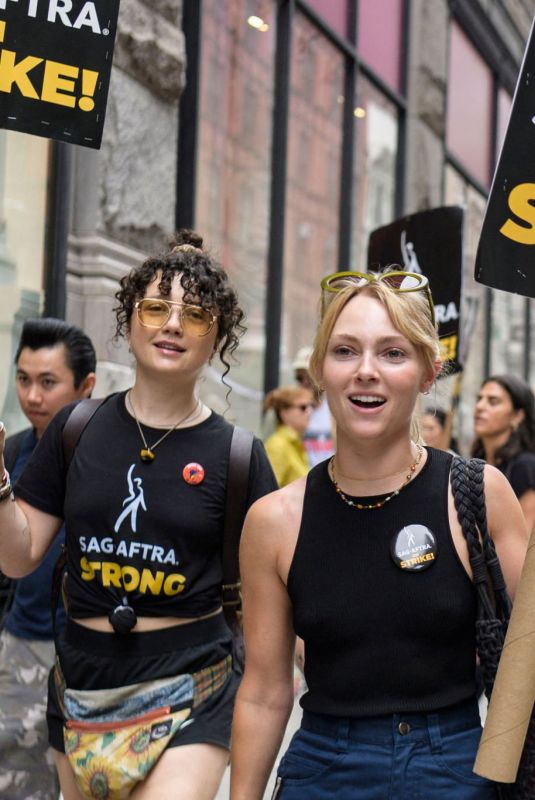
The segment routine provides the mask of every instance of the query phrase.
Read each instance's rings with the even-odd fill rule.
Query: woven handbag
[[[477,597],[476,644],[485,694],[490,699],[500,656],[502,651],[511,611],[511,602],[507,594],[505,582],[494,544],[488,532],[484,484],[484,472],[485,462],[479,459],[465,459],[457,455],[452,461],[451,472],[451,484],[457,516],[467,543]],[[532,713],[515,784],[501,784],[497,787],[500,800],[535,800],[535,715]]]

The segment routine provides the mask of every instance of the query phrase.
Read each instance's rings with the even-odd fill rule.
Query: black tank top
[[[318,465],[308,474],[300,531],[288,578],[288,590],[293,606],[294,631],[305,640],[305,674],[308,690],[301,700],[302,708],[316,713],[361,717],[408,711],[432,712],[475,695],[475,627],[476,605],[474,588],[455,550],[448,522],[447,495],[451,454],[429,448],[427,462],[417,477],[397,496],[380,509],[358,510],[347,505],[337,494],[327,472],[327,462]],[[436,544],[436,557],[420,563],[430,563],[430,567],[413,572],[396,564],[391,554],[391,544],[400,532],[399,547],[403,561],[403,543],[417,524],[428,528]],[[364,498],[368,504],[380,498]]]

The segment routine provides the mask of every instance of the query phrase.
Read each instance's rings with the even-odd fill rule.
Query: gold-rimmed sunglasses
[[[326,293],[336,293],[348,288],[357,286],[361,288],[375,281],[385,283],[395,291],[400,293],[420,291],[425,291],[428,300],[433,327],[435,324],[435,314],[433,301],[428,279],[425,275],[397,270],[377,274],[348,271],[337,272],[323,278],[321,282],[322,295],[322,317],[327,307]]]
[[[167,323],[171,316],[173,307],[178,307],[181,325],[187,333],[199,336],[206,336],[212,329],[217,319],[216,315],[201,306],[172,301],[161,298],[144,298],[134,303],[141,325],[150,328],[161,328]]]

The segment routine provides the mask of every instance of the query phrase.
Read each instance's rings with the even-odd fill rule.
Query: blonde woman
[[[335,457],[315,467],[304,477],[252,505],[246,520],[241,550],[247,656],[245,675],[238,694],[233,725],[231,800],[261,800],[292,706],[292,659],[296,634],[304,640],[307,692],[302,696],[303,720],[280,764],[274,798],[287,800],[488,800],[497,796],[494,785],[471,772],[480,735],[475,676],[475,597],[466,544],[455,512],[448,481],[452,454],[418,445],[412,422],[419,393],[429,390],[441,368],[433,305],[426,277],[394,270],[379,274],[338,273],[323,280],[324,314],[317,334],[310,368],[315,381],[324,389],[338,429]],[[520,506],[503,474],[488,465],[485,469],[489,526],[501,559],[509,591],[514,593],[527,545],[527,533]]]

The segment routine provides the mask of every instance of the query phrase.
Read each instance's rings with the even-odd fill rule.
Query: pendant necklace
[[[155,455],[154,451],[159,444],[170,434],[178,428],[179,426],[187,421],[193,421],[201,414],[203,405],[199,398],[197,399],[194,407],[187,415],[183,417],[173,426],[169,429],[154,443],[149,447],[138,419],[129,391],[127,398],[138,428],[144,447],[140,450],[139,455],[142,462],[149,464],[155,459]],[[198,412],[194,414],[195,410]]]
[[[360,510],[371,510],[378,509],[382,507],[401,492],[414,476],[416,470],[421,462],[423,454],[423,450],[422,445],[416,445],[418,452],[417,458],[408,468],[407,474],[401,486],[393,492],[377,502],[368,504],[358,502],[350,499],[340,488],[336,480],[334,472],[334,455],[330,460],[328,466],[328,473],[331,481],[338,495],[347,505]]]

